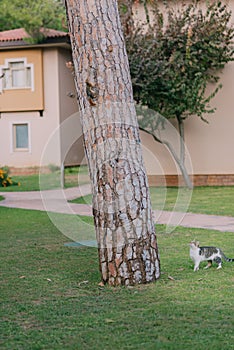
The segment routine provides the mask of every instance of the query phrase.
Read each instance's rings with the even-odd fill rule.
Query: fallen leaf
[[[89,283],[89,281],[87,280],[80,282],[79,285],[80,287],[80,285]]]
[[[22,279],[26,278],[26,276],[21,276],[18,278]]]
[[[53,281],[49,278],[45,279],[50,282],[51,282]]]
[[[104,284],[102,280],[98,285],[100,287],[104,287]]]
[[[171,281],[175,281],[175,280],[172,276],[168,275],[168,279],[173,280]]]
[[[105,319],[105,322],[108,323],[114,323],[115,321],[111,319],[107,319],[109,318]]]

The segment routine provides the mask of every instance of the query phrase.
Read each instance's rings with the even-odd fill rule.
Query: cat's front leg
[[[217,269],[221,269],[222,267],[222,261],[220,257],[216,257],[214,260],[218,265]]]
[[[198,271],[199,269],[199,263],[197,264],[195,264],[194,268],[194,272]]]
[[[211,267],[212,265],[212,261],[208,261],[207,267],[206,265],[204,268],[205,269],[207,269]]]

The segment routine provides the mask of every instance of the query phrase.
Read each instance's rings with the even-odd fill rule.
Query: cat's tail
[[[226,257],[224,253],[221,251],[221,254],[224,260],[228,262],[234,262],[234,258],[230,258]]]

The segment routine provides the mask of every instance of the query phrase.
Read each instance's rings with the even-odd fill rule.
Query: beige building
[[[71,60],[71,51],[68,33],[48,29],[44,43],[33,45],[24,38],[28,36],[23,29],[0,32],[0,166],[6,165],[17,168],[41,166],[52,164],[60,166],[64,163],[67,165],[80,164],[85,161],[81,137],[81,129],[77,113],[77,105],[72,74],[65,64]],[[206,124],[196,117],[188,119],[185,124],[185,132],[187,151],[186,155],[188,172],[193,175],[195,184],[234,184],[234,161],[233,157],[234,145],[234,127],[233,108],[234,86],[234,63],[230,63],[223,71],[221,81],[224,86],[211,103],[218,108],[216,113],[208,117],[209,124]],[[147,172],[151,183],[159,184],[163,183],[176,184],[180,173],[172,157],[166,148],[153,140],[151,136],[142,131],[141,136]],[[176,144],[178,143],[178,134],[175,128],[170,124],[166,136]],[[234,11],[234,0],[229,2]]]
[[[67,67],[67,62],[71,61],[71,51],[68,33],[52,30],[46,30],[46,39],[40,44],[33,45],[26,39],[28,35],[22,28],[9,31],[1,32],[0,37],[0,148],[0,166],[6,165],[13,168],[32,167],[51,164],[59,166],[66,160],[67,164],[76,164],[81,162],[84,156],[81,139],[72,146],[72,151],[64,153],[64,139],[60,125],[69,117],[78,111],[72,73]],[[78,120],[77,125],[77,134],[81,134],[81,128]]]

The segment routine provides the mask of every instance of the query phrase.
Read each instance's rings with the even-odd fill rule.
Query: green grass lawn
[[[59,171],[55,171],[48,174],[41,174],[39,178],[39,174],[36,174],[24,176],[12,176],[12,178],[15,182],[20,183],[20,186],[10,186],[5,188],[0,186],[0,192],[3,192],[35,191],[53,189],[61,187],[61,176]],[[78,186],[79,185],[85,184],[90,182],[88,172],[87,166],[81,166],[79,167],[73,167],[65,169],[65,178],[64,176],[65,184],[65,188]]]
[[[192,197],[188,209],[189,212],[197,213],[221,215],[234,216],[234,186],[228,186],[210,187],[195,187],[192,192]],[[190,196],[190,191],[185,188],[177,189],[179,188],[166,188],[166,200],[164,205],[165,195],[165,189],[161,188],[151,187],[151,195],[152,205],[154,209],[160,208],[164,208],[164,210],[174,210],[175,206],[176,205],[179,212],[184,207]],[[176,204],[176,200],[178,203]]]
[[[230,350],[234,343],[234,324],[233,311],[234,297],[233,288],[234,282],[233,263],[224,263],[221,271],[214,267],[194,273],[192,261],[190,261],[188,242],[196,237],[203,245],[214,244],[222,247],[227,256],[234,257],[234,234],[197,229],[178,228],[171,234],[164,234],[162,225],[157,227],[157,234],[160,251],[162,276],[156,283],[128,288],[124,287],[114,288],[97,286],[100,281],[98,267],[97,249],[93,248],[71,248],[63,245],[70,240],[59,232],[50,221],[46,213],[0,207],[1,223],[0,228],[1,250],[1,310],[0,349],[5,350],[39,350],[115,349],[150,349],[187,350],[192,348],[196,350],[218,349]],[[69,216],[57,214],[69,224]],[[93,218],[85,218],[91,223]]]
[[[151,200],[153,209],[175,211],[187,211],[195,213],[234,216],[234,186],[226,187],[197,187],[193,189],[192,193],[191,202],[190,199],[191,191],[185,188],[178,189],[176,188],[150,187],[151,196]],[[91,204],[91,195],[87,195],[87,196],[76,199],[71,202],[85,204],[86,203]],[[188,207],[185,205],[188,203]]]

